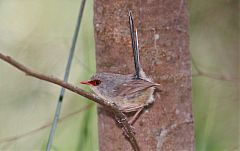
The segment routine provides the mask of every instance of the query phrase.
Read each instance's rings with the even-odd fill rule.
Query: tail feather
[[[135,34],[133,19],[131,10],[130,12],[129,10],[129,20],[130,30],[132,42],[132,46],[134,59],[135,71],[135,78],[138,79],[142,79],[143,77],[144,76],[140,73],[143,73],[142,69],[140,65],[139,56],[138,40],[137,29]]]

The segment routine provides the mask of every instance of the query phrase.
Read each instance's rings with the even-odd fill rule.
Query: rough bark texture
[[[147,75],[151,77],[154,82],[162,84],[163,88],[163,92],[157,94],[155,103],[143,112],[138,120],[134,124],[137,140],[142,151],[190,151],[194,150],[194,137],[192,117],[191,99],[191,76],[189,47],[188,24],[188,18],[186,0],[148,0],[144,1],[136,0],[129,1],[125,0],[117,1],[95,0],[94,7],[94,18],[97,64],[97,72],[108,72],[126,74],[133,73],[134,69],[133,60],[128,22],[128,11],[132,10],[135,22],[135,26],[138,30],[140,53],[140,60],[143,68]],[[98,113],[100,149],[102,151],[128,151],[132,150],[129,142],[125,139],[121,129],[117,125],[113,118],[107,113],[101,109],[98,109]]]

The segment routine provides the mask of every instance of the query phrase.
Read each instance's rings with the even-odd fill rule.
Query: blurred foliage
[[[239,81],[236,80],[239,74],[238,58],[239,56],[239,16],[238,1],[232,0],[197,1],[189,1],[190,19],[190,48],[193,61],[193,108],[195,121],[196,147],[196,151],[237,151],[239,143],[239,104],[238,91]],[[80,0],[73,0],[69,1],[63,0],[37,0],[33,1],[29,0],[0,0],[0,51],[13,57],[24,64],[44,73],[54,75],[60,78],[63,76],[69,50],[80,4]],[[49,123],[52,121],[60,89],[60,87],[26,76],[12,67],[1,61],[0,66],[0,151],[15,150],[24,151],[28,150],[35,151],[45,149],[50,129]],[[65,150],[74,151],[94,151],[98,149],[96,111],[96,107],[87,100],[66,90],[61,117],[66,117],[59,123],[52,150],[65,151]],[[93,27],[93,1],[87,1],[72,67],[69,82],[80,86],[79,81],[88,79],[95,70],[95,61]]]
[[[81,1],[77,0],[65,1],[67,0],[37,0],[33,1],[29,0],[17,1],[19,0],[0,0],[0,51],[13,57],[24,64],[34,69],[43,73],[54,75],[62,79],[63,77],[73,34]],[[54,113],[59,93],[60,93],[60,87],[26,76],[12,67],[1,61],[0,66],[0,93],[0,150],[6,151],[7,150],[30,151],[45,150],[46,145],[50,129],[49,123],[53,120]],[[87,151],[91,151],[98,150],[96,110],[96,106],[92,103],[84,98],[67,91],[64,99],[61,117],[63,117],[77,111],[79,112],[64,119],[58,125],[53,145],[52,150],[65,151],[67,150],[72,151],[76,150]],[[93,31],[93,0],[86,2],[84,13],[75,54],[70,74],[69,82],[81,87],[79,81],[88,79],[95,71],[95,51]],[[91,103],[90,107],[80,112],[80,110]]]
[[[239,43],[239,2],[234,0],[225,0],[201,1],[193,0],[189,1],[190,19],[190,50],[192,55],[193,81],[193,107],[195,122],[196,151],[239,151],[239,98],[238,93],[239,89]]]

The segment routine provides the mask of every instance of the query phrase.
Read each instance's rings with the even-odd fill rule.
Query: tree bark
[[[128,0],[117,1],[95,0],[94,7],[94,22],[95,32],[96,50],[97,72],[108,72],[125,74],[129,74],[134,72],[133,56],[131,46],[131,41],[128,23],[128,11],[132,10],[136,29],[137,27],[138,31],[140,54],[140,61],[143,68],[147,75],[152,78],[154,82],[161,84],[163,88],[162,92],[157,92],[155,96],[156,98],[155,103],[144,111],[134,125],[136,134],[136,138],[142,151],[194,151],[194,138],[192,112],[191,79],[190,57],[189,52],[188,19],[188,15],[187,11],[186,0],[170,0],[166,1],[162,0],[141,1],[137,0],[127,1]],[[98,112],[100,151],[127,151],[131,150],[131,146],[122,133],[122,130],[117,125],[113,117],[99,107]]]

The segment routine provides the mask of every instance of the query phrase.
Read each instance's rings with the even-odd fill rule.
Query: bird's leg
[[[133,124],[139,116],[139,115],[144,108],[144,106],[143,106],[141,107],[140,107],[134,115],[128,122],[130,125],[134,125]]]

